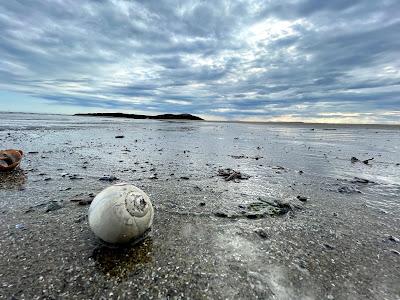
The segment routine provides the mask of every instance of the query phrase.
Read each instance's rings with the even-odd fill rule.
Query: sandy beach
[[[0,299],[100,299],[180,299],[400,299],[400,130],[398,126],[222,123],[191,121],[132,120],[89,117],[1,113],[0,144],[2,149],[22,149],[25,154],[19,170],[9,173],[0,174]],[[88,226],[87,211],[94,196],[107,186],[120,182],[130,182],[144,190],[150,197],[155,208],[154,227],[147,237],[137,244],[120,247],[106,245],[95,237]],[[222,175],[229,168],[240,172],[244,178],[226,181]]]

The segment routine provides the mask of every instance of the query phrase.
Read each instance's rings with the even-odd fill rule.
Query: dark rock
[[[329,244],[325,243],[323,245],[327,250],[331,250],[335,249],[335,247]]]
[[[215,212],[214,214],[216,217],[227,218],[230,216],[226,213],[224,212]]]
[[[114,137],[118,139],[124,138],[124,136],[122,135],[118,135]]]
[[[358,177],[354,177],[354,179],[350,182],[355,183],[365,184],[374,183],[374,182],[367,179],[360,178]]]
[[[388,237],[388,239],[389,241],[397,243],[400,243],[400,239],[391,235]]]
[[[298,195],[297,198],[299,200],[303,202],[305,202],[309,199],[307,197]]]
[[[365,164],[369,164],[369,160],[370,161],[374,160],[374,158],[370,158],[370,159],[363,160],[362,162]]]
[[[112,175],[105,175],[102,177],[98,179],[101,181],[107,181],[112,182],[118,180],[118,178]]]
[[[207,204],[204,202],[200,202],[199,205],[201,206],[205,206]]]
[[[181,176],[180,179],[187,180],[191,179],[190,178],[186,176]]]
[[[256,232],[255,233],[261,237],[261,238],[266,239],[268,238],[268,234],[262,229],[258,229],[254,231]]]
[[[354,163],[359,161],[359,159],[355,157],[351,157],[351,162]]]

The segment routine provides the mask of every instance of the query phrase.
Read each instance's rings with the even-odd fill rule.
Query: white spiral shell
[[[89,217],[89,225],[95,235],[104,241],[111,243],[125,243],[136,239],[140,237],[152,226],[154,214],[154,209],[147,194],[140,189],[130,184],[124,183],[111,185],[99,193],[94,199],[89,208],[88,219]]]

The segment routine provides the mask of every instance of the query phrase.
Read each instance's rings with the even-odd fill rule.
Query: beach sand
[[[0,175],[0,299],[70,298],[89,299],[95,298],[144,299],[155,298],[242,299],[400,299],[400,127],[382,126],[351,126],[304,124],[270,124],[155,121],[3,113],[0,122],[0,149],[22,149],[25,153],[20,170]],[[122,247],[105,245],[95,237],[88,226],[87,213],[91,199],[105,187],[117,182],[130,182],[144,190],[150,197],[155,208],[155,218],[152,231],[142,242]],[[231,168],[251,177],[228,181],[218,175],[218,169]],[[98,180],[104,176],[114,176],[119,179],[114,181]],[[361,161],[351,162],[351,157],[357,157]],[[375,158],[367,164],[361,160]]]

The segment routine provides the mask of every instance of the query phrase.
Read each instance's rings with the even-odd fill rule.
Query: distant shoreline
[[[152,116],[148,115],[131,114],[121,113],[80,113],[78,114],[74,114],[74,116],[82,116],[103,117],[123,118],[132,119],[143,119],[164,120],[185,120],[200,121],[204,121],[204,119],[200,118],[200,117],[189,114],[164,114]]]
[[[280,124],[285,125],[285,124],[289,125],[324,126],[336,126],[340,127],[351,126],[389,127],[400,129],[400,123],[328,123],[308,122],[302,121],[304,122],[296,121],[291,122],[287,121],[286,122],[282,121],[252,121],[230,120],[208,120],[202,119],[202,122],[230,123],[256,124],[274,125],[274,124],[278,125]],[[0,114],[24,114],[43,115],[66,116],[90,116],[84,113],[72,114],[48,113],[26,112],[20,112],[0,111]],[[171,120],[180,120],[178,119],[169,119]],[[150,118],[142,118],[145,119],[152,119]],[[163,119],[157,119],[162,121]],[[168,120],[168,119],[164,119],[164,120]],[[185,120],[181,119],[183,121]]]

